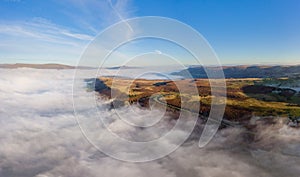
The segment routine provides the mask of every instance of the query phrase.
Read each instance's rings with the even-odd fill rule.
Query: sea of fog
[[[300,131],[289,127],[281,120],[275,121],[272,125],[257,121],[257,130],[252,138],[244,128],[227,128],[219,130],[211,142],[203,148],[199,148],[197,144],[197,135],[174,152],[164,158],[144,163],[131,163],[119,161],[107,156],[99,151],[85,139],[74,117],[72,97],[72,90],[74,70],[51,70],[23,69],[0,69],[0,76],[0,177],[55,177],[59,176],[74,177],[105,177],[120,176],[143,177],[156,177],[160,176],[167,177],[222,177],[226,176],[235,177],[281,177],[285,176],[298,177],[300,173]],[[108,120],[108,126],[117,133],[127,138],[134,138],[138,135],[144,137],[156,137],[168,130],[173,122],[169,118],[150,130],[127,126],[120,123],[121,120],[116,119],[107,107],[106,100],[97,98],[100,114]],[[143,119],[148,119],[160,114],[159,110],[148,115],[147,110],[135,108],[136,114],[132,115],[130,111],[126,111],[127,107],[122,107],[120,111],[128,117]],[[84,88],[84,80],[95,71],[89,70],[82,71],[77,80],[82,81],[82,91],[76,95],[77,99],[96,94],[88,91]],[[83,101],[77,110],[84,114],[91,108]],[[101,75],[112,75],[117,70],[101,71]],[[125,73],[129,75],[135,72],[128,69]],[[168,145],[173,141],[166,141],[162,145]],[[110,141],[106,140],[108,146],[113,146]],[[91,125],[92,129],[95,122],[86,122]],[[127,147],[120,147],[125,153]],[[87,119],[92,115],[86,114]],[[122,76],[126,76],[123,72]]]

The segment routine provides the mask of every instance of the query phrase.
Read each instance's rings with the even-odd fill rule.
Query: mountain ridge
[[[0,64],[0,68],[7,69],[13,69],[24,68],[41,69],[95,69],[92,67],[84,66],[80,66],[78,67],[64,64],[52,63],[39,64],[21,63],[16,63],[12,64]]]
[[[299,76],[300,74],[300,65],[279,65],[271,66],[261,65],[263,66],[257,65],[239,65],[237,66],[230,66],[216,67],[210,66],[206,67],[202,66],[191,66],[186,69],[176,72],[171,73],[172,75],[176,75],[181,76],[187,78],[191,76],[194,78],[207,78],[207,75],[206,70],[210,72],[219,71],[223,69],[224,74],[225,78],[261,78],[276,77],[274,78],[280,77],[284,77]]]

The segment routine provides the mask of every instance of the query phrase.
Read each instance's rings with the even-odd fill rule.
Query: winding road
[[[199,113],[189,109],[183,108],[166,103],[160,100],[165,96],[171,95],[173,94],[164,94],[162,95],[154,95],[151,97],[150,98],[154,100],[156,102],[164,106],[166,106],[172,109],[179,111],[184,111],[188,112],[192,114],[197,114],[195,115],[199,116]],[[221,123],[219,120],[215,120],[211,118],[210,119],[210,120],[216,122],[216,123],[220,123],[225,126],[237,127],[241,127],[242,126],[241,124],[237,122],[233,122],[228,120],[222,119]]]

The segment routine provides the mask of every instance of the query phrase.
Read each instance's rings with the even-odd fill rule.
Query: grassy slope
[[[117,90],[115,97],[120,100],[129,102],[130,103],[142,102],[143,106],[147,107],[149,98],[152,95],[159,94],[166,95],[164,98],[168,104],[180,107],[181,103],[187,103],[190,107],[186,109],[193,109],[197,110],[197,108],[193,108],[193,103],[200,101],[201,105],[200,109],[202,114],[208,114],[210,108],[211,98],[210,86],[207,79],[198,79],[194,80],[188,79],[172,82],[161,80],[148,80],[142,79],[134,80],[119,78],[102,77],[101,80],[103,80],[106,85],[112,88],[112,90]],[[242,89],[244,86],[255,85],[253,84],[261,79],[226,79],[227,89],[227,98],[225,116],[227,119],[238,120],[242,118],[248,118],[252,115],[269,116],[285,116],[289,115],[296,116],[300,116],[300,97],[297,95],[286,101],[276,94],[245,94]],[[191,94],[196,85],[200,95]],[[269,97],[269,99],[261,100],[262,96]],[[183,91],[180,95],[178,90]],[[160,83],[156,86],[153,84]],[[291,103],[298,103],[296,104],[289,104]]]

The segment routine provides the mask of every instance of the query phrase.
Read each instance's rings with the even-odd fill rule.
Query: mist
[[[74,70],[45,70],[20,68],[22,69],[0,69],[0,98],[1,102],[0,111],[0,176],[7,177],[50,177],[63,176],[70,177],[95,176],[108,177],[114,176],[153,177],[161,176],[168,177],[180,177],[184,176],[191,177],[217,177],[221,176],[244,177],[261,176],[265,177],[282,176],[299,176],[300,170],[300,133],[298,129],[288,127],[283,118],[279,118],[270,125],[261,120],[254,122],[257,126],[254,136],[243,128],[227,128],[219,130],[211,142],[204,148],[198,148],[199,133],[194,132],[191,138],[174,152],[164,158],[144,163],[130,163],[117,160],[106,155],[94,147],[83,135],[74,115],[72,93]],[[170,130],[175,122],[168,115],[156,125],[148,129],[142,129],[126,125],[114,116],[113,111],[108,108],[106,99],[99,97],[97,101],[100,114],[104,117],[109,128],[122,137],[134,140],[149,139],[157,138]],[[147,120],[162,114],[161,110],[147,110],[134,106],[127,106],[119,108],[124,116],[142,121]],[[88,121],[89,116],[93,116],[88,113],[90,108],[88,103],[84,103],[76,110],[85,113]],[[82,87],[82,91],[77,99],[98,95]],[[84,87],[84,81],[91,71],[85,70],[87,74],[75,79],[81,80]],[[95,126],[95,122],[86,122],[92,130],[102,128]],[[106,70],[101,73],[103,75],[115,72]],[[164,147],[172,143],[171,139],[164,143]],[[110,141],[106,140],[107,146],[113,146]],[[126,151],[126,147],[120,147],[121,151]],[[203,125],[199,123],[198,128],[202,129]],[[128,109],[134,109],[134,114]],[[128,74],[132,73],[128,69]],[[185,131],[183,127],[181,131]]]

